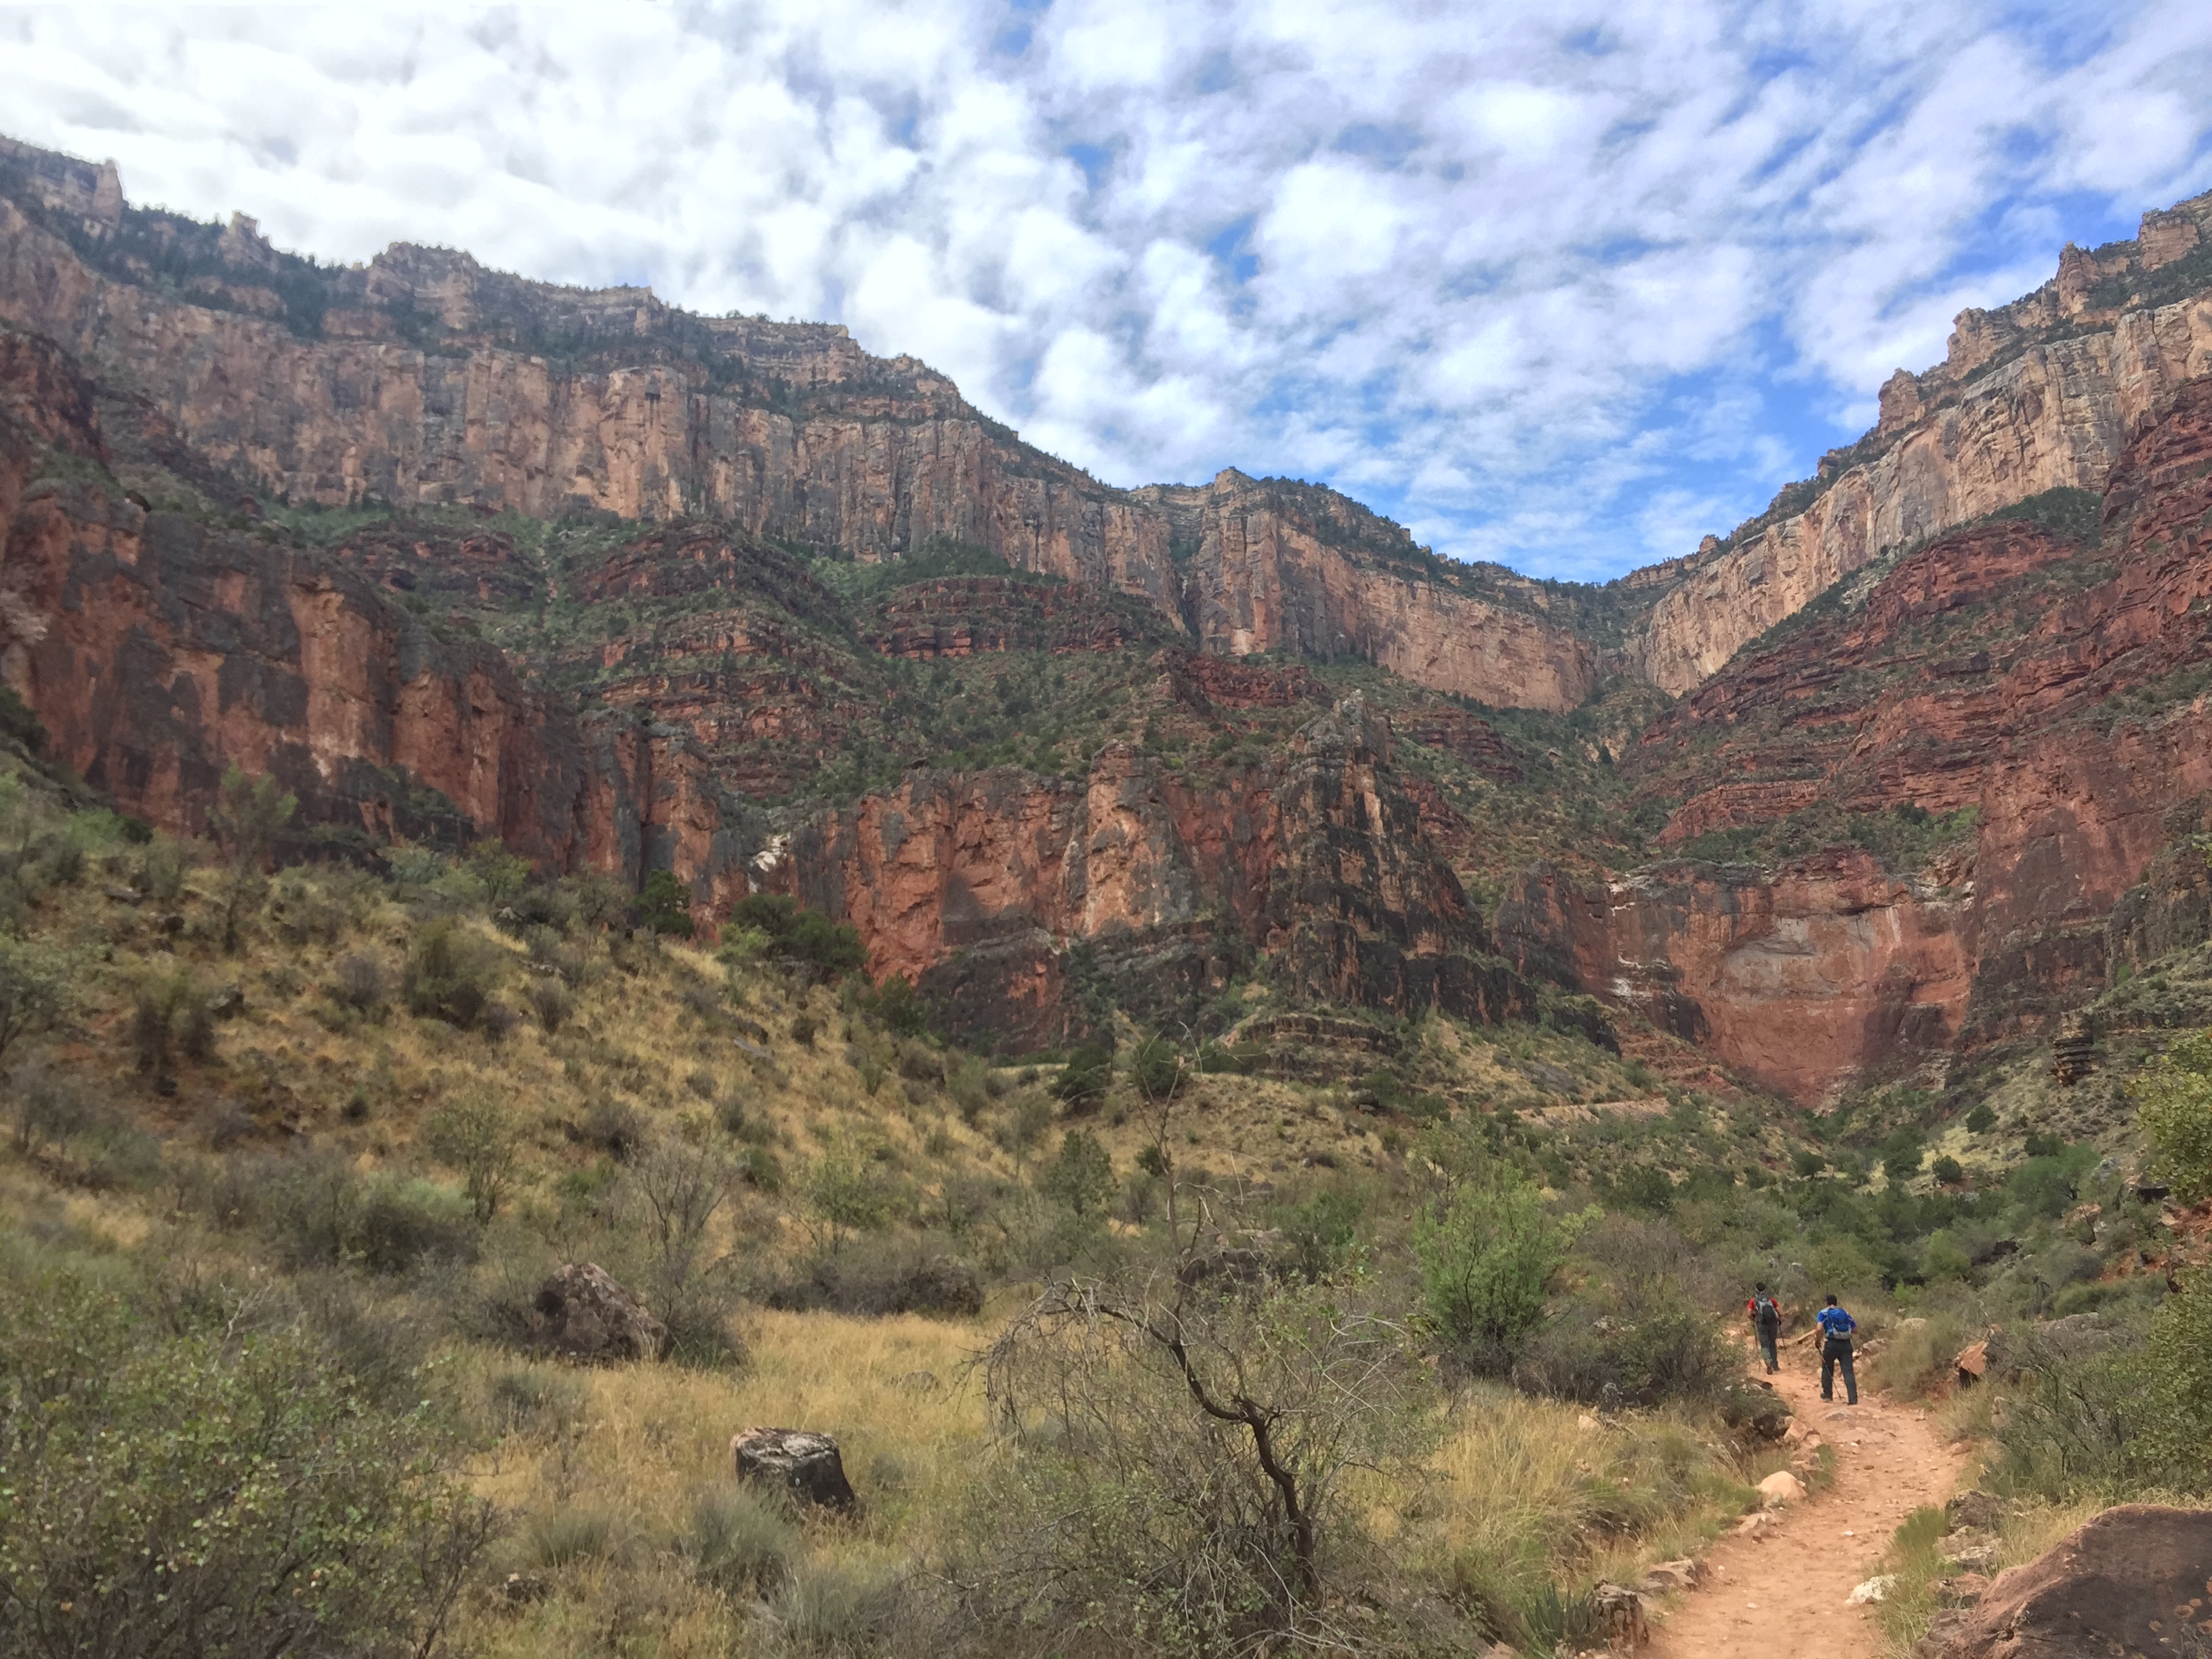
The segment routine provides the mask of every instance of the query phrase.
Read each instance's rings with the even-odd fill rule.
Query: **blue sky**
[[[1688,0],[1450,5],[1119,0],[751,0],[739,5],[0,9],[12,135],[120,163],[130,197],[212,217],[246,210],[283,246],[360,260],[396,239],[465,246],[491,264],[556,281],[641,281],[694,308],[842,320],[871,350],[928,360],[984,410],[1114,483],[1201,479],[1226,465],[1327,481],[1406,523],[1441,551],[1551,575],[1603,579],[1727,529],[1870,422],[1881,380],[1939,360],[1955,312],[2011,299],[2051,275],[2061,245],[2131,235],[2141,211],[2212,186],[2212,6],[1729,3]]]

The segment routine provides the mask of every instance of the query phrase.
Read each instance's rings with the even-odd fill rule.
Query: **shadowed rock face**
[[[1428,1006],[1492,1021],[1534,1007],[1529,986],[1492,956],[1457,880],[1422,834],[1417,808],[1390,771],[1389,730],[1354,700],[1304,727],[1283,769],[1255,769],[1219,788],[1195,788],[1127,745],[1109,745],[1080,781],[1048,781],[1011,769],[957,775],[916,768],[899,787],[815,817],[795,834],[765,881],[859,928],[874,972],[906,974],[939,998],[961,1029],[1026,1042],[1057,1042],[1088,1030],[1095,1017],[1082,994],[1093,982],[1162,1020],[1182,1018],[1260,949],[1279,953],[1294,989],[1316,998],[1408,1012]]]
[[[1900,564],[1853,611],[1806,626],[1773,651],[1747,658],[1652,726],[1630,764],[1656,796],[1683,799],[1662,840],[1769,823],[1820,803],[1872,814],[1896,805],[1978,810],[1970,844],[1907,876],[1887,872],[1865,853],[1828,853],[1776,866],[1683,863],[1580,888],[1551,870],[1532,871],[1509,896],[1498,921],[1501,949],[1523,972],[1547,973],[1635,1006],[1799,1099],[1812,1100],[1867,1068],[1894,1073],[1933,1053],[2027,1030],[2106,981],[2110,931],[2107,919],[2212,788],[2212,714],[2202,689],[2212,656],[2212,378],[2191,382],[2113,468],[2100,546],[2069,544],[2033,526],[1996,524],[1945,538]],[[2139,924],[2170,934],[2185,892]]]

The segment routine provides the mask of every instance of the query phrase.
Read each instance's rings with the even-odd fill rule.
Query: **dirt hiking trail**
[[[1834,1480],[1827,1488],[1781,1510],[1761,1538],[1725,1534],[1707,1553],[1703,1583],[1677,1597],[1663,1620],[1653,1620],[1650,1659],[1873,1659],[1881,1650],[1882,1637],[1869,1607],[1846,1605],[1853,1588],[1877,1574],[1894,1528],[1914,1507],[1944,1502],[1954,1490],[1966,1454],[1942,1442],[1923,1407],[1887,1401],[1863,1389],[1859,1407],[1846,1406],[1840,1376],[1832,1405],[1820,1399],[1817,1357],[1810,1345],[1790,1343],[1781,1350],[1782,1370],[1771,1379],[1795,1413],[1796,1427],[1817,1432],[1834,1453]]]

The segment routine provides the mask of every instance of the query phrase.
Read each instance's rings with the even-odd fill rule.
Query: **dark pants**
[[[1779,1371],[1777,1346],[1778,1331],[1776,1328],[1760,1326],[1755,1328],[1759,1346],[1767,1371],[1771,1373]]]
[[[1840,1364],[1846,1389],[1848,1404],[1858,1404],[1854,1364],[1853,1345],[1848,1338],[1830,1338],[1824,1341],[1821,1356],[1821,1395],[1824,1400],[1833,1400],[1832,1386],[1835,1370]]]

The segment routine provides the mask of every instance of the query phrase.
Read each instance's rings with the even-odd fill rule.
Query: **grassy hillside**
[[[1573,1648],[1595,1634],[1595,1587],[1698,1547],[1783,1462],[1726,1334],[1750,1279],[1768,1279],[1799,1319],[1826,1287],[1850,1297],[1892,1387],[1941,1386],[1952,1353],[1983,1330],[2087,1310],[2115,1333],[2093,1364],[2169,1352],[2205,1294],[2187,1284],[2191,1222],[2136,1197],[2122,1107],[2064,1139],[2026,1062],[1988,1084],[1989,1125],[1952,1102],[1871,1099],[1812,1121],[1725,1080],[1656,1032],[1629,1030],[1620,1054],[1554,1025],[1314,1020],[1254,988],[1220,1039],[1187,1049],[1127,1027],[1113,1048],[1000,1066],[933,1041],[909,1001],[850,972],[837,932],[766,906],[711,951],[651,930],[652,909],[591,879],[541,883],[494,848],[459,858],[399,848],[379,868],[258,869],[240,780],[227,844],[183,847],[71,800],[21,765],[0,790],[7,1142],[0,1156],[0,1425],[13,1484],[0,1513],[0,1572],[39,1593],[1,1617],[26,1651],[64,1640],[82,1608],[160,1594],[192,1603],[206,1652],[304,1619],[329,1650],[646,1653],[1126,1650],[1127,1641],[1202,1652],[1300,1634],[1373,1651]],[[2204,1468],[2154,1433],[2084,1468],[2051,1382],[2079,1358],[2021,1350],[2001,1411],[1960,1420],[1991,1439],[1991,1480],[2042,1503],[2204,1480]],[[599,1263],[667,1326],[667,1357],[590,1367],[555,1358],[532,1299],[556,1266]],[[832,1432],[861,1503],[851,1516],[805,1513],[729,1475],[730,1436],[756,1424]],[[1313,1522],[1310,1554],[1295,1545],[1249,1431],[1195,1411],[1164,1330],[1184,1332],[1200,1383],[1264,1405]],[[102,1434],[162,1435],[167,1401],[198,1426],[163,1455],[101,1473]],[[2179,963],[2113,999],[2185,1016]],[[2108,1050],[2108,1078],[2141,1066],[2142,1044]],[[289,1595],[286,1537],[310,1589]],[[222,1549],[188,1541],[222,1516]]]

